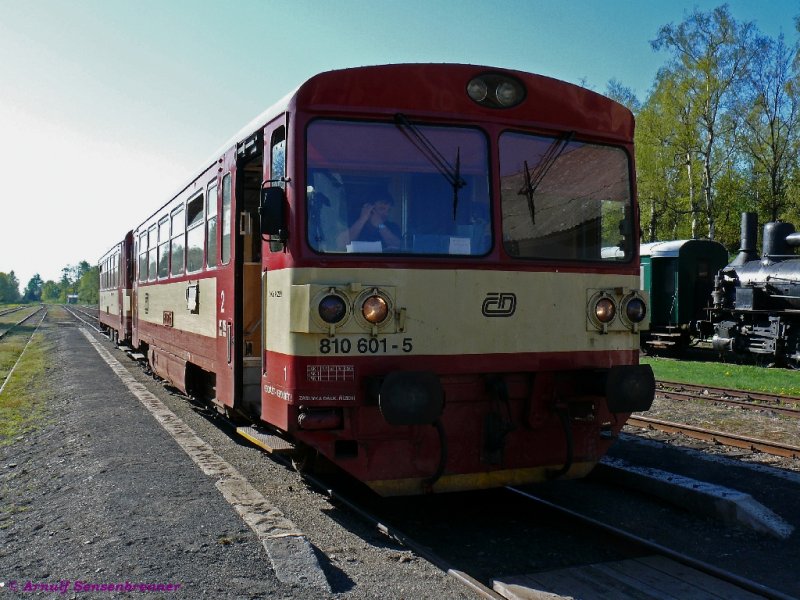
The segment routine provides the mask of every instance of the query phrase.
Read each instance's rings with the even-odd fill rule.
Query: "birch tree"
[[[715,177],[726,162],[724,154],[731,150],[720,143],[727,133],[724,129],[732,126],[733,120],[724,118],[727,108],[733,105],[739,90],[738,85],[746,75],[751,56],[754,27],[752,23],[740,24],[732,18],[726,4],[706,14],[696,10],[678,25],[670,24],[660,28],[656,39],[651,42],[653,49],[668,51],[671,56],[665,71],[671,74],[685,94],[683,101],[685,114],[697,119],[698,144],[694,150],[699,158],[702,171],[702,196],[704,216],[708,226],[708,237],[713,240],[716,234]],[[686,157],[687,168],[692,166],[692,157]]]

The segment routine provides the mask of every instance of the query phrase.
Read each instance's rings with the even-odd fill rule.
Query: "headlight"
[[[468,82],[466,91],[469,97],[477,103],[487,107],[496,108],[510,108],[519,104],[525,99],[526,92],[523,83],[514,77],[503,73],[490,73],[481,74]]]
[[[647,313],[644,301],[641,298],[635,297],[628,301],[625,307],[625,315],[630,322],[634,323],[639,323],[644,319]]]
[[[599,299],[595,305],[595,315],[600,323],[609,323],[614,319],[616,312],[616,307],[613,301],[609,297],[604,297]]]
[[[483,102],[486,98],[488,94],[488,89],[485,81],[481,79],[477,78],[470,81],[467,88],[468,94],[472,100],[479,103]]]
[[[516,105],[520,101],[521,90],[515,85],[510,82],[502,82],[497,86],[495,93],[497,101],[504,107],[508,107]]]
[[[330,324],[336,324],[343,320],[347,313],[347,306],[343,298],[334,294],[329,294],[322,298],[319,303],[318,310],[319,314],[323,321]]]
[[[376,325],[382,323],[388,316],[389,309],[387,301],[382,297],[378,295],[371,295],[364,300],[362,306],[362,313],[364,318],[370,323]]]

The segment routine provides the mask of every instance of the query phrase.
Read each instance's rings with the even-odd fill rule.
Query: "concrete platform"
[[[755,531],[786,540],[794,531],[793,527],[779,516],[744,492],[682,476],[653,468],[632,465],[622,460],[605,457],[593,472],[593,476],[649,494],[686,509],[720,519],[726,523],[746,527]]]

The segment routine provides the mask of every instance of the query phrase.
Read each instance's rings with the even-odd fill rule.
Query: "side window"
[[[285,189],[285,182],[281,180],[286,176],[286,136],[284,127],[280,127],[273,132],[270,141],[270,178],[274,182],[271,184]],[[283,250],[283,245],[277,242],[270,242],[269,246],[270,252],[277,252]]]
[[[272,134],[271,145],[271,156],[270,179],[277,180],[285,176],[285,159],[286,149],[285,128],[281,127]],[[282,187],[286,184],[280,183]]]
[[[138,270],[139,272],[138,279],[141,283],[147,280],[147,275],[148,261],[147,257],[148,245],[148,235],[147,231],[140,233],[138,246],[139,252]]]
[[[170,221],[167,215],[159,221],[158,230],[158,278],[164,278],[169,276],[169,254],[170,232]]]
[[[186,214],[187,234],[186,238],[187,268],[187,272],[191,273],[199,271],[202,269],[204,261],[204,198],[202,193],[191,199],[187,204]]]
[[[184,271],[184,235],[185,231],[184,210],[183,205],[173,211],[171,215],[172,229],[171,254],[171,275],[181,275]]]
[[[230,261],[231,253],[231,191],[231,176],[229,172],[223,177],[222,186],[221,229],[221,263],[226,264]]]
[[[209,267],[216,267],[218,256],[217,233],[217,186],[215,182],[209,185],[206,206],[206,234],[207,242],[206,265]]]
[[[148,252],[149,272],[148,279],[152,280],[156,279],[157,269],[157,255],[156,251],[157,243],[157,225],[152,225],[149,229],[149,248]]]

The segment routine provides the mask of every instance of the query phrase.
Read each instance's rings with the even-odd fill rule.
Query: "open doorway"
[[[236,345],[241,367],[241,405],[244,412],[256,418],[261,416],[260,383],[262,368],[261,304],[261,246],[259,216],[260,191],[263,177],[263,136],[258,135],[244,143],[238,150],[237,171],[237,235],[236,294],[238,299],[236,320],[237,324],[236,339],[240,341]]]

